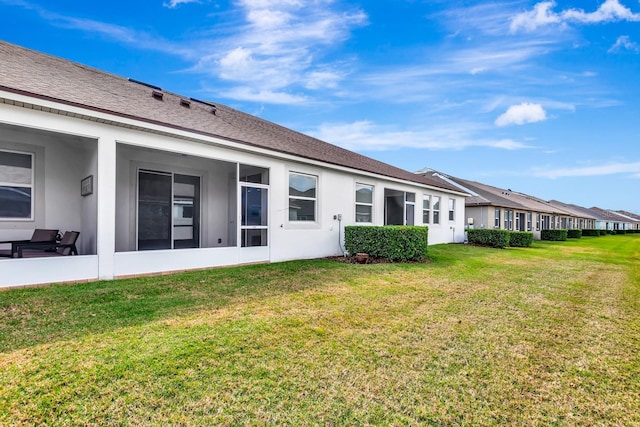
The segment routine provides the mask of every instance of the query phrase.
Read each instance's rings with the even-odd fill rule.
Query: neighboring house
[[[499,188],[473,181],[462,179],[429,169],[425,169],[417,173],[424,176],[457,186],[460,190],[471,194],[466,200],[465,208],[467,220],[467,225],[477,228],[489,228],[504,229],[514,231],[532,231],[535,239],[540,239],[541,230],[546,229],[564,228],[568,229],[577,228],[593,228],[595,224],[595,217],[581,212],[577,212],[564,206],[559,206],[526,194]]]
[[[588,209],[593,212],[598,218],[596,222],[596,228],[603,230],[628,230],[633,228],[633,220],[628,217],[624,216],[612,211],[597,207],[592,207]]]
[[[105,279],[238,264],[321,257],[344,253],[344,225],[429,224],[429,244],[464,240],[464,191],[456,186],[412,173],[338,147],[228,107],[177,95],[155,87],[0,41],[0,241],[28,239],[36,228],[80,231],[77,256],[18,259],[0,258],[0,287],[54,282]]]
[[[576,205],[562,202],[555,200],[551,200],[547,202],[550,205],[569,213],[570,217],[560,217],[560,224],[559,228],[568,229],[595,229],[598,216],[592,211],[586,208]]]
[[[623,217],[628,218],[631,222],[631,229],[636,230],[640,230],[640,215],[636,214],[623,210],[618,210],[613,212]]]

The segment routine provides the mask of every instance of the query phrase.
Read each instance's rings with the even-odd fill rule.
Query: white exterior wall
[[[367,225],[355,223],[355,198],[356,182],[374,186],[373,225],[384,225],[384,189],[415,193],[415,225],[429,225],[429,244],[463,242],[466,217],[463,196],[408,182],[296,158],[208,137],[199,137],[203,142],[189,141],[194,135],[181,131],[172,131],[174,137],[160,134],[165,128],[130,121],[132,125],[144,126],[157,133],[115,126],[0,103],[0,122],[22,127],[17,138],[28,133],[38,124],[38,137],[14,141],[24,146],[29,144],[44,154],[44,164],[36,158],[36,221],[14,225],[7,222],[0,223],[0,240],[29,238],[34,228],[58,228],[62,230],[81,230],[79,256],[12,260],[0,258],[0,287],[79,280],[110,279],[125,276],[256,262],[264,262],[341,255],[344,249],[344,225]],[[204,248],[175,250],[135,251],[136,176],[138,167],[201,175],[202,208],[201,241]],[[238,204],[239,186],[236,175],[229,173],[228,164],[246,164],[269,169],[268,247],[239,248],[240,211]],[[315,222],[291,222],[288,217],[288,181],[290,171],[317,176],[317,213]],[[440,224],[422,224],[422,195],[441,196]],[[80,198],[80,181],[89,174],[94,176],[94,193]],[[448,221],[448,198],[455,199],[455,221]],[[238,207],[230,210],[227,197],[234,189],[238,192],[232,200]],[[0,137],[0,147],[10,144]],[[342,221],[333,218],[341,214]],[[229,229],[238,235],[229,235]]]

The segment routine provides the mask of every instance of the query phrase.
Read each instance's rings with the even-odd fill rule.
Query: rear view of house
[[[181,96],[139,81],[124,78],[0,41],[0,242],[29,240],[36,230],[58,230],[60,234],[75,231],[77,255],[19,257],[0,257],[0,287],[56,282],[112,278],[227,265],[329,256],[343,253],[343,228],[348,224],[377,225],[395,224],[428,225],[430,244],[464,240],[464,190],[454,185],[408,172],[219,104]]]

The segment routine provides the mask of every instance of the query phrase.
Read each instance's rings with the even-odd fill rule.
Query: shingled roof
[[[0,90],[85,109],[89,117],[94,111],[115,116],[112,124],[117,124],[120,117],[222,139],[251,147],[255,147],[348,168],[421,184],[459,193],[464,193],[455,186],[424,177],[356,153],[217,103],[213,104],[186,97],[76,63],[0,41]]]
[[[529,195],[523,193],[515,192],[509,189],[503,189],[474,181],[462,179],[429,169],[418,172],[434,179],[438,179],[444,182],[450,182],[472,195],[465,200],[465,205],[469,207],[476,206],[493,206],[503,208],[508,208],[533,211],[552,214],[566,215],[569,213],[565,210],[551,205],[547,202]]]
[[[634,222],[626,217],[622,216],[616,212],[597,207],[592,207],[588,209],[593,212],[599,219],[607,221],[620,222]]]

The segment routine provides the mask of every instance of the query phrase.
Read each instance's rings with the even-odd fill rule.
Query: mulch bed
[[[428,258],[423,261],[400,261],[396,262],[391,260],[387,258],[369,256],[365,264],[373,264],[396,263],[404,263],[408,264],[423,263],[430,261]],[[355,254],[350,256],[334,256],[326,257],[326,259],[333,261],[351,264],[359,264],[358,260],[357,260]]]

